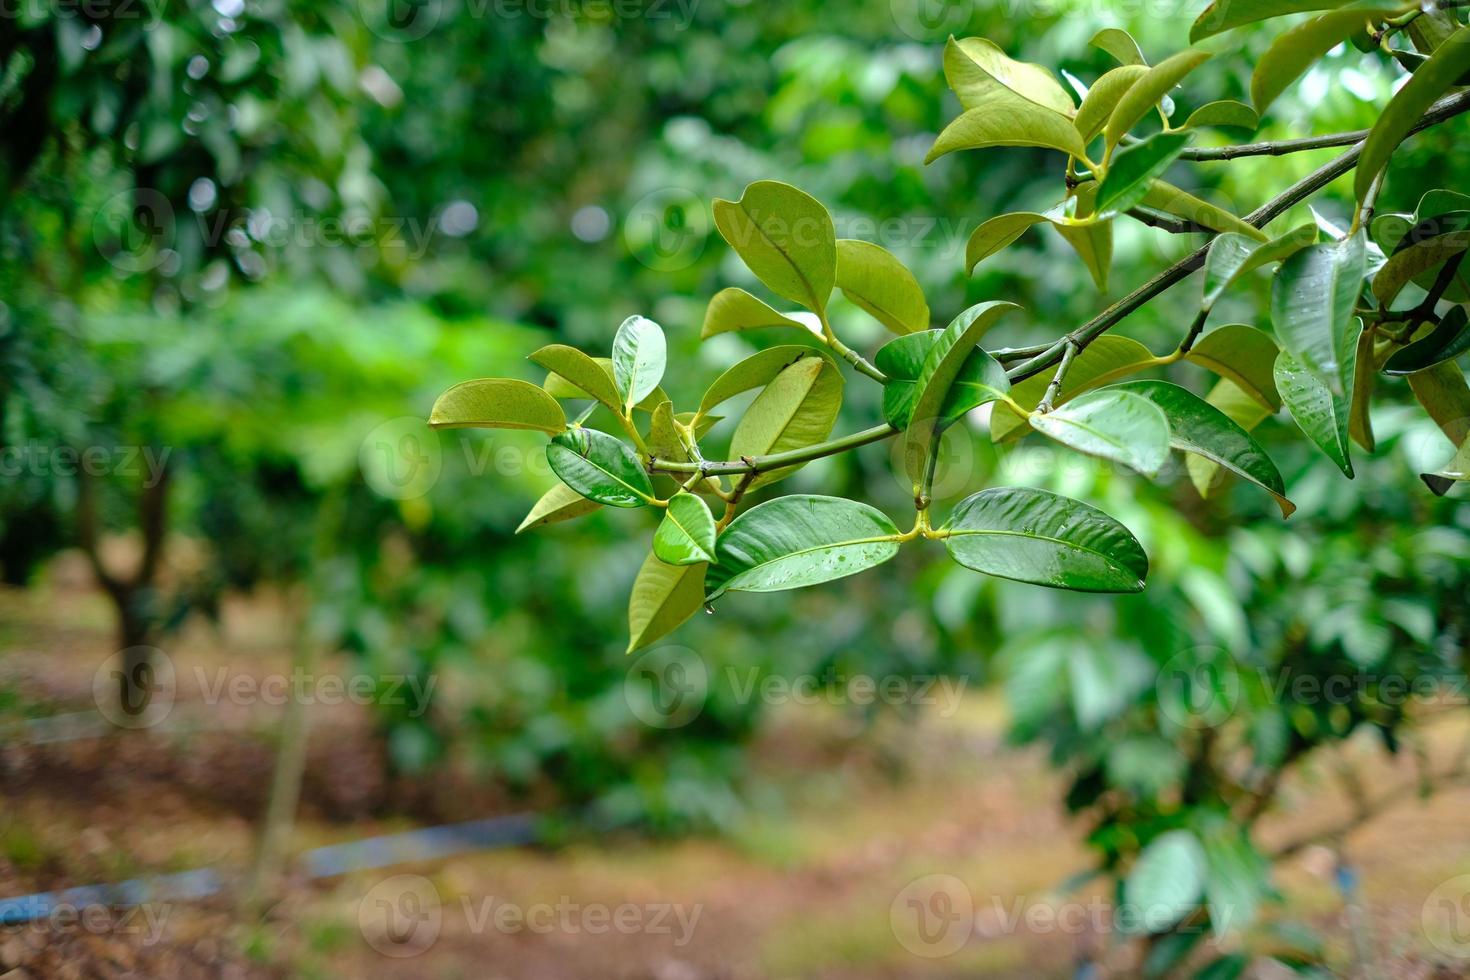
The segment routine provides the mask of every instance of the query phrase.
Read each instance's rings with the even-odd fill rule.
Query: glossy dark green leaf
[[[626,651],[630,653],[666,635],[687,620],[702,607],[704,599],[704,583],[707,567],[704,563],[680,566],[666,564],[650,553],[641,567],[632,587],[628,612],[630,640]]]
[[[717,292],[709,303],[701,333],[702,340],[720,333],[777,327],[789,328],[812,333],[806,324],[780,313],[750,293],[737,287],[728,287]]]
[[[576,518],[596,510],[602,505],[583,496],[559,481],[539,499],[517,528],[515,533]]]
[[[1008,56],[997,46],[984,38],[972,37],[957,40],[951,37],[946,46],[943,59],[946,80],[966,110],[989,107],[1000,97],[1014,95],[1063,115],[1070,115],[1076,110],[1072,99],[1050,71],[1043,66],[1016,61]]]
[[[1097,191],[1094,207],[1097,215],[1109,215],[1124,212],[1140,203],[1148,193],[1150,182],[1160,176],[1193,140],[1193,134],[1184,132],[1161,132],[1118,152],[1114,157]]]
[[[1189,360],[1231,381],[1271,413],[1280,408],[1281,400],[1275,386],[1274,367],[1279,350],[1274,340],[1264,332],[1243,324],[1233,324],[1220,327],[1200,337],[1186,356]]]
[[[874,363],[887,377],[884,388],[883,410],[885,419],[900,429],[906,429],[910,423],[917,394],[916,383],[929,353],[939,338],[941,331],[931,330],[894,339],[878,351]],[[1001,397],[1011,389],[1003,367],[988,354],[977,347],[966,359],[952,385],[942,410],[945,425],[955,421],[971,409]]]
[[[619,328],[613,341],[612,360],[615,385],[622,397],[625,414],[630,413],[633,406],[647,397],[658,387],[666,366],[666,343],[662,329],[653,321],[641,316],[628,317]]]
[[[1282,92],[1333,48],[1363,28],[1364,24],[1382,10],[1366,10],[1354,3],[1349,9],[1332,11],[1297,25],[1278,36],[1257,62],[1251,80],[1251,98],[1257,112],[1262,114]]]
[[[1278,357],[1275,368],[1276,387],[1286,406],[1301,429],[1350,479],[1354,475],[1350,455],[1348,423],[1350,410],[1349,396],[1345,393],[1335,393],[1314,373],[1309,370],[1290,353],[1283,350]],[[1346,391],[1352,391],[1350,379]]]
[[[783,345],[762,350],[744,359],[723,372],[708,388],[700,402],[699,413],[703,415],[738,394],[767,384],[786,368],[805,358],[822,357],[821,353],[815,349],[796,345]]]
[[[1151,933],[1163,932],[1195,909],[1203,896],[1207,877],[1207,857],[1197,837],[1187,830],[1173,830],[1160,835],[1145,847],[1124,882],[1124,899],[1130,907],[1139,910],[1141,929]]]
[[[710,567],[707,583],[711,600],[728,591],[768,592],[809,586],[854,574],[889,560],[899,550],[898,529],[885,514],[866,504],[841,498],[809,495],[789,495],[765,502],[738,516],[721,534],[716,545],[717,563]]]
[[[1243,25],[1275,17],[1294,13],[1335,9],[1346,5],[1350,0],[1214,0],[1198,17],[1191,27],[1190,36],[1191,43]]]
[[[1081,138],[1069,117],[1057,111],[1037,104],[1006,89],[1001,89],[989,97],[985,106],[964,112],[941,132],[925,158],[926,164],[948,153],[960,150],[1005,146],[1021,146],[1051,148],[1076,157],[1084,156],[1085,150]]]
[[[1276,500],[1284,517],[1289,517],[1296,507],[1285,496],[1284,484],[1279,470],[1266,453],[1247,431],[1218,409],[1193,393],[1177,385],[1155,380],[1140,380],[1120,384],[1102,391],[1123,390],[1146,398],[1162,410],[1169,422],[1169,443],[1173,448],[1204,457],[1269,492]]]
[[[827,358],[804,358],[782,370],[758,395],[741,418],[731,439],[730,451],[732,458],[764,456],[813,445],[826,439],[835,423],[841,404],[844,381],[840,372]],[[752,489],[784,478],[800,467],[792,466],[760,474],[749,484]]]
[[[653,489],[648,475],[632,450],[613,436],[592,429],[576,428],[555,436],[547,448],[547,456],[552,469],[566,485],[591,500],[611,506],[628,508],[644,506],[653,495]]]
[[[1414,373],[1455,358],[1470,348],[1470,321],[1463,306],[1456,306],[1449,311],[1429,335],[1405,347],[1394,354],[1385,363],[1384,370],[1388,375],[1400,376]]]
[[[1104,130],[1105,140],[1109,146],[1115,145],[1185,77],[1212,56],[1210,52],[1191,48],[1174,54],[1153,67],[1123,94],[1110,116]]]
[[[540,430],[554,435],[566,428],[566,420],[560,404],[540,387],[523,381],[508,379],[480,379],[456,384],[437,399],[431,411],[429,425],[434,428],[450,428],[473,427]]]
[[[979,342],[1000,316],[1019,307],[1012,303],[996,301],[974,305],[963,312],[941,331],[929,351],[915,384],[916,393],[905,443],[905,468],[917,488],[945,421],[945,408],[950,402],[950,391],[970,356],[977,350]]]
[[[838,262],[836,284],[846,297],[896,334],[906,334],[929,328],[929,309],[922,290],[912,274],[895,256],[882,247],[868,242],[841,238],[837,243]]]
[[[653,540],[653,551],[659,560],[672,565],[687,565],[711,562],[715,560],[716,524],[708,506],[702,498],[686,492],[679,492],[671,499]]]
[[[1089,143],[1102,132],[1110,116],[1123,96],[1149,70],[1145,64],[1120,66],[1105,73],[1090,87],[1079,108],[1074,120],[1074,125],[1085,143]]]
[[[1274,412],[1266,407],[1256,398],[1248,394],[1227,376],[1220,379],[1206,397],[1206,401],[1246,431],[1250,432]],[[1217,463],[1202,456],[1192,454],[1186,457],[1186,468],[1192,483],[1202,498],[1208,498],[1221,482],[1221,468]],[[1270,390],[1275,395],[1275,385],[1273,379],[1270,383]]]
[[[622,406],[611,372],[605,369],[594,359],[580,350],[565,345],[556,344],[543,347],[529,355],[529,359],[571,384],[572,394],[567,397],[590,397],[617,412],[621,412]]]
[[[1387,164],[1390,157],[1432,103],[1458,82],[1458,78],[1470,70],[1470,28],[1461,28],[1441,44],[1398,91],[1381,113],[1365,141],[1354,175],[1354,194],[1360,202],[1364,200],[1372,183]]]
[[[1169,424],[1162,410],[1148,399],[1116,387],[1111,387],[1083,394],[1049,413],[1032,415],[1029,421],[1033,429],[1075,450],[1127,466],[1151,478],[1157,476],[1168,456],[1170,433]]]
[[[738,202],[716,199],[712,205],[717,229],[757,277],[777,294],[818,313],[823,312],[835,282],[837,261],[834,226],[830,214],[816,199],[788,184],[764,179],[748,185]]]
[[[1366,271],[1366,237],[1362,230],[1344,240],[1308,246],[1289,256],[1277,271],[1272,287],[1271,308],[1272,324],[1283,349],[1291,353],[1294,359],[1323,379],[1335,395],[1351,391],[1347,376],[1356,348],[1355,308]]]
[[[1148,559],[1137,539],[1119,522],[1088,504],[1042,490],[1022,487],[1005,487],[983,490],[961,501],[942,530],[948,551],[957,563],[990,575],[1049,587],[1088,592],[1141,592],[1148,572]]]

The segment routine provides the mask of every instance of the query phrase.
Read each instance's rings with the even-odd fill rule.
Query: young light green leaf
[[[1106,292],[1113,251],[1113,228],[1111,220],[1102,220],[1082,225],[1077,225],[1061,222],[1053,222],[1054,227],[1071,246],[1087,267],[1099,291]],[[1075,193],[1075,217],[1080,220],[1094,215],[1094,202],[1099,186],[1094,183],[1079,187]]]
[[[1110,116],[1104,131],[1105,141],[1110,146],[1115,145],[1185,77],[1211,56],[1210,52],[1191,48],[1174,54],[1153,67],[1123,94]]]
[[[796,345],[783,345],[762,350],[744,359],[722,373],[707,389],[700,403],[698,412],[702,416],[735,395],[767,384],[786,368],[805,358],[824,357],[817,349]]]
[[[619,328],[614,338],[612,360],[615,384],[623,399],[624,414],[631,414],[632,407],[654,392],[662,378],[666,364],[666,343],[662,329],[653,321],[637,314],[626,319]]]
[[[1002,314],[1019,308],[1015,304],[1000,301],[978,304],[964,311],[941,332],[928,353],[915,384],[916,393],[905,445],[906,470],[917,488],[935,443],[945,424],[945,408],[950,402],[950,391],[970,355],[976,351],[979,341]]]
[[[1390,156],[1433,102],[1453,86],[1470,68],[1470,28],[1461,28],[1443,42],[1398,91],[1379,116],[1364,144],[1354,176],[1354,194],[1360,202],[1366,198],[1369,188],[1388,162]]]
[[[1118,28],[1105,28],[1095,33],[1089,41],[1089,45],[1101,49],[1114,57],[1122,66],[1146,66],[1146,61],[1137,42],[1128,32]]]
[[[1470,434],[1470,388],[1462,371],[1452,362],[1444,362],[1406,377],[1416,399],[1453,445],[1462,445]]]
[[[523,381],[508,379],[480,379],[460,383],[450,388],[435,401],[429,420],[431,428],[451,428],[472,427],[540,430],[554,435],[566,428],[566,420],[560,405],[540,387]]]
[[[731,439],[730,452],[734,458],[763,456],[812,445],[828,437],[836,420],[841,404],[844,381],[840,372],[827,358],[805,358],[783,369],[759,394],[742,417]],[[793,466],[759,474],[749,485],[752,489],[787,477],[799,467]]]
[[[961,501],[942,530],[949,555],[961,565],[989,575],[1048,587],[1087,592],[1135,592],[1143,590],[1149,562],[1139,542],[1126,527],[1105,513],[1082,502],[1042,490],[1020,487],[1005,487],[983,490]]]
[[[594,385],[602,397],[594,399],[594,395],[555,371],[549,371],[542,385],[543,389],[554,398],[591,399],[601,401],[616,413],[622,413],[622,406],[617,396],[612,358],[586,358],[603,373],[605,381]],[[667,395],[661,388],[656,388],[633,407],[650,413],[660,404],[669,400]],[[570,356],[561,358],[567,362],[565,368],[591,377],[585,362]],[[544,348],[532,355],[533,359],[550,348]],[[614,399],[611,403],[602,400],[608,396]],[[558,348],[563,345],[551,345]]]
[[[1320,377],[1309,370],[1288,351],[1283,350],[1278,357],[1275,367],[1276,386],[1286,406],[1301,429],[1350,479],[1354,475],[1350,455],[1348,423],[1350,408],[1348,393],[1351,389],[1351,378],[1343,393],[1334,393]],[[1348,374],[1354,373],[1349,360]]]
[[[1148,73],[1148,67],[1142,64],[1130,65],[1109,70],[1092,85],[1077,112],[1073,122],[1084,143],[1090,143],[1103,129],[1109,117],[1125,93],[1142,77]]]
[[[670,501],[654,537],[653,551],[659,560],[671,565],[688,565],[715,561],[716,525],[708,506],[702,498],[686,492],[678,492]]]
[[[830,214],[816,199],[788,184],[764,179],[748,185],[738,202],[716,199],[712,205],[717,229],[759,280],[783,298],[799,303],[815,313],[823,312],[835,282],[837,263],[834,226]]]
[[[1234,383],[1238,388],[1270,413],[1274,413],[1282,404],[1274,382],[1274,367],[1279,350],[1274,340],[1264,332],[1244,324],[1229,324],[1199,337],[1185,358]]]
[[[1300,226],[1277,238],[1263,244],[1258,239],[1233,232],[1223,232],[1211,242],[1207,255],[1204,276],[1202,309],[1208,311],[1229,286],[1250,272],[1272,262],[1283,259],[1316,241],[1318,232],[1313,224]]]
[[[899,550],[898,529],[886,515],[869,505],[848,499],[811,495],[788,495],[764,502],[737,517],[719,537],[716,550],[718,560],[708,571],[709,601],[728,591],[768,592],[803,587],[844,577],[888,561]]]
[[[1170,428],[1163,411],[1149,400],[1115,386],[1080,395],[1065,405],[1050,412],[1032,415],[1029,420],[1032,428],[1063,444],[1086,454],[1125,465],[1151,478],[1156,477],[1167,458],[1170,441]]]
[[[593,429],[577,428],[556,435],[546,449],[552,471],[569,487],[591,500],[612,506],[628,508],[644,506],[653,496],[653,489],[648,475],[631,449],[611,435]]]
[[[1185,132],[1160,132],[1116,154],[1098,188],[1094,205],[1095,211],[1099,216],[1109,216],[1126,211],[1140,203],[1147,194],[1150,182],[1161,175],[1193,139],[1193,134]]]
[[[837,263],[836,284],[846,297],[896,334],[905,334],[929,328],[929,309],[922,290],[912,274],[896,257],[880,246],[868,242],[841,238],[837,243]]]
[[[973,232],[967,244],[965,266],[969,273],[973,274],[975,266],[982,260],[1003,249],[1019,238],[1024,231],[1035,224],[1049,220],[1046,215],[1033,212],[1016,212],[995,217],[984,222]]]
[[[701,339],[706,339],[719,333],[776,327],[794,328],[807,333],[812,332],[808,326],[779,312],[748,292],[737,287],[728,287],[715,294],[709,304],[701,333]]]
[[[1169,422],[1169,443],[1173,448],[1204,457],[1267,491],[1276,499],[1284,517],[1289,517],[1296,508],[1286,497],[1281,473],[1265,452],[1246,430],[1217,408],[1186,389],[1163,381],[1141,380],[1119,384],[1103,391],[1122,390],[1146,398],[1162,410]]]
[[[555,344],[543,347],[529,355],[529,359],[573,385],[575,394],[569,397],[590,397],[617,412],[621,412],[621,404],[611,373],[603,369],[593,358],[581,351],[565,345]]]
[[[944,51],[944,70],[947,82],[967,111],[988,106],[997,94],[1014,94],[1035,104],[1065,115],[1071,115],[1075,109],[1072,99],[1048,69],[1038,65],[1015,61],[989,40],[976,37],[957,40],[951,36]]]
[[[1346,5],[1350,0],[1214,0],[1199,16],[1191,27],[1190,43],[1196,43],[1200,40],[1245,24],[1289,14],[1310,11],[1331,10]]]
[[[991,96],[984,107],[966,111],[949,124],[939,135],[925,159],[925,165],[952,151],[1000,146],[1026,146],[1056,149],[1075,157],[1084,156],[1085,148],[1071,119],[1059,112],[1039,105],[1008,90],[1000,89]]]
[[[1112,334],[1105,334],[1094,341],[1076,356],[1055,403],[1059,406],[1087,388],[1100,386],[1135,373],[1156,363],[1152,352],[1136,340]],[[1002,442],[1030,431],[1023,418],[1003,404],[998,404],[993,411],[991,421],[991,437],[996,442]],[[1010,395],[1017,403],[1029,409],[1039,404],[1052,377],[1052,372],[1043,372],[1014,385]]]
[[[1145,847],[1125,880],[1124,899],[1131,908],[1139,910],[1141,927],[1150,934],[1163,932],[1194,910],[1203,895],[1207,877],[1207,856],[1197,837],[1188,830],[1173,830],[1161,834]]]
[[[1449,311],[1430,334],[1394,353],[1384,365],[1384,372],[1393,376],[1408,375],[1456,358],[1470,348],[1470,321],[1463,306],[1456,306]]]
[[[630,597],[628,615],[631,636],[626,652],[631,653],[666,635],[691,617],[703,604],[705,574],[708,566],[702,563],[680,566],[666,564],[650,553],[644,562],[634,582]]]
[[[1247,432],[1252,431],[1273,412],[1227,377],[1221,377],[1206,398],[1207,403],[1216,408]],[[1200,455],[1189,454],[1186,458],[1186,468],[1193,484],[1202,498],[1208,498],[1221,482],[1220,465]],[[1270,389],[1274,395],[1275,386],[1272,380]]]
[[[1213,230],[1224,232],[1236,232],[1263,242],[1269,241],[1266,234],[1225,209],[1218,207],[1161,180],[1154,180],[1142,202],[1146,206],[1180,217]]]
[[[1256,111],[1249,106],[1233,100],[1221,100],[1208,103],[1198,108],[1187,118],[1183,128],[1190,129],[1205,127],[1239,128],[1253,131],[1259,127],[1259,118]]]
[[[1291,353],[1294,359],[1323,379],[1335,395],[1351,391],[1347,379],[1357,340],[1354,311],[1366,271],[1366,236],[1361,230],[1344,240],[1311,245],[1292,254],[1282,264],[1273,280],[1271,302],[1272,324],[1283,349]]]
[[[1263,114],[1271,103],[1289,86],[1334,47],[1362,29],[1365,23],[1383,10],[1364,10],[1358,3],[1347,8],[1330,12],[1297,25],[1277,37],[1257,62],[1251,81],[1251,98],[1257,112]]]
[[[539,499],[517,528],[515,533],[576,518],[596,510],[602,505],[583,496],[559,481]]]

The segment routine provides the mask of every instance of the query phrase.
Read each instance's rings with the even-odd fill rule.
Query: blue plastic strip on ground
[[[220,892],[224,886],[220,877],[213,869],[206,868],[173,874],[127,880],[122,882],[77,887],[0,900],[0,925],[15,925],[49,917],[58,909],[78,909],[90,906],[136,906],[151,902],[182,901],[206,897]]]

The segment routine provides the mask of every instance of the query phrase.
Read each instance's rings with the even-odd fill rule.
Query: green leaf
[[[1051,148],[1079,158],[1085,154],[1085,147],[1071,119],[1059,112],[1041,106],[1005,89],[993,93],[984,107],[966,111],[949,124],[939,135],[925,159],[926,164],[949,152],[998,146],[1025,146]]]
[[[567,397],[590,397],[619,413],[623,410],[611,372],[605,370],[593,358],[581,351],[565,345],[556,344],[543,347],[529,355],[529,359],[573,385],[573,394]]]
[[[1350,408],[1348,394],[1332,392],[1324,382],[1284,349],[1278,357],[1275,368],[1276,385],[1285,404],[1301,429],[1350,479],[1354,475],[1350,455],[1348,424]]]
[[[1144,848],[1124,882],[1124,901],[1139,912],[1141,926],[1149,933],[1163,932],[1194,910],[1203,895],[1207,874],[1207,859],[1204,849],[1195,835],[1187,830],[1172,830],[1159,835]]]
[[[1360,202],[1364,200],[1372,183],[1387,164],[1391,155],[1432,103],[1454,85],[1470,67],[1470,28],[1461,28],[1441,44],[1397,92],[1379,116],[1364,144],[1354,177],[1354,194]]]
[[[1381,307],[1389,308],[1405,285],[1466,251],[1470,244],[1470,233],[1462,230],[1417,240],[1412,229],[1374,275],[1372,290]]]
[[[653,541],[653,551],[659,560],[671,565],[688,565],[715,561],[716,524],[706,503],[698,496],[682,491],[671,498]]]
[[[1011,303],[998,301],[974,305],[957,317],[941,332],[928,353],[915,384],[916,393],[905,445],[905,465],[915,487],[919,485],[929,457],[945,424],[945,408],[949,403],[950,391],[970,355],[976,351],[980,340],[1000,316],[1019,307]]]
[[[1153,67],[1125,92],[1109,117],[1104,133],[1107,145],[1114,146],[1187,75],[1212,56],[1210,52],[1191,48],[1174,54]]]
[[[828,437],[836,420],[841,404],[844,381],[840,372],[827,358],[806,358],[786,367],[758,395],[742,417],[732,437],[730,451],[733,458],[763,456],[813,445]],[[791,475],[799,466],[792,466],[760,474],[750,484],[750,489],[765,485]]]
[[[1207,255],[1204,276],[1202,309],[1208,311],[1230,286],[1246,274],[1272,262],[1284,259],[1317,240],[1316,225],[1308,224],[1298,227],[1275,239],[1262,243],[1256,238],[1232,232],[1223,232],[1211,242]]]
[[[450,428],[473,427],[540,430],[554,435],[566,428],[566,420],[560,405],[540,387],[523,381],[507,379],[479,379],[460,383],[450,388],[435,401],[428,423],[432,428]]]
[[[1349,0],[1214,0],[1199,16],[1193,24],[1190,33],[1190,44],[1245,24],[1293,13],[1336,9],[1346,4]]]
[[[1281,400],[1275,386],[1274,367],[1279,350],[1274,340],[1264,332],[1243,324],[1233,324],[1223,326],[1199,338],[1185,358],[1231,381],[1247,395],[1266,409],[1269,415],[1281,407]]]
[[[1150,70],[1142,64],[1124,66],[1110,70],[1104,74],[1092,85],[1078,110],[1073,122],[1084,143],[1090,143],[1103,129],[1108,119],[1125,93]]]
[[[1156,361],[1151,351],[1136,340],[1106,333],[1091,343],[1075,357],[1054,404],[1060,405],[1087,388],[1100,386],[1153,365]],[[995,407],[991,422],[991,433],[993,441],[1000,442],[1030,432],[1023,418],[1001,403]],[[1011,390],[1011,398],[1028,410],[1038,405],[1055,372],[1049,370],[1016,383]]]
[[[1263,242],[1269,240],[1267,235],[1228,211],[1224,210],[1161,180],[1155,180],[1141,203],[1147,206],[1180,217],[1216,231],[1225,232],[1233,231]]]
[[[1245,833],[1235,824],[1223,818],[1202,837],[1207,869],[1205,895],[1212,927],[1217,937],[1241,933],[1254,923],[1260,905],[1269,892],[1269,864],[1256,850]]]
[[[517,528],[515,533],[576,518],[596,510],[602,505],[583,496],[559,481],[539,499]]]
[[[592,399],[593,395],[569,381],[555,372],[549,372],[542,386],[546,392],[556,398],[581,399]],[[616,393],[612,358],[595,357],[590,359],[605,375],[606,383],[600,386],[600,390]],[[632,407],[640,410],[651,412],[661,403],[669,401],[668,395],[656,386],[651,393]],[[608,406],[621,415],[623,407],[618,400]]]
[[[653,321],[635,314],[621,324],[614,338],[612,357],[614,379],[617,390],[622,394],[626,414],[631,413],[632,408],[652,393],[658,386],[666,367],[666,343],[662,329]]]
[[[905,334],[929,328],[929,309],[922,290],[912,274],[898,259],[881,246],[853,239],[841,239],[836,242],[838,256],[836,283],[846,297],[896,334]]]
[[[1075,109],[1072,99],[1048,69],[1038,65],[1013,60],[992,42],[979,37],[957,40],[951,37],[946,45],[944,56],[944,70],[947,82],[967,111],[988,106],[997,95],[1016,95],[1037,105],[1065,115],[1071,115]]]
[[[1116,154],[1098,188],[1094,205],[1097,215],[1110,215],[1124,212],[1140,203],[1147,194],[1150,182],[1161,175],[1193,139],[1193,134],[1182,132],[1161,132],[1121,151]]]
[[[817,349],[794,345],[783,345],[762,350],[742,360],[725,371],[707,389],[700,403],[698,414],[704,415],[730,398],[744,392],[767,384],[786,368],[805,358],[824,357]]]
[[[1116,28],[1104,28],[1093,35],[1089,42],[1090,46],[1096,47],[1113,56],[1122,66],[1146,66],[1146,61],[1135,39],[1126,31]]]
[[[1367,330],[1360,330],[1354,356],[1355,364],[1354,379],[1349,398],[1349,433],[1351,438],[1371,454],[1375,448],[1375,439],[1371,423],[1370,404],[1381,365],[1373,333]],[[1383,345],[1386,354],[1387,344]]]
[[[631,449],[611,435],[592,429],[579,428],[566,431],[554,437],[547,449],[547,456],[552,469],[565,484],[589,499],[607,505],[627,508],[643,506],[653,497],[653,489],[648,475]]]
[[[1415,397],[1453,445],[1462,445],[1470,434],[1470,387],[1460,369],[1454,363],[1444,362],[1406,377]]]
[[[1113,250],[1113,228],[1110,220],[1103,220],[1082,225],[1054,222],[1054,227],[1073,248],[1088,268],[1099,291],[1106,291]],[[1084,219],[1092,215],[1094,211],[1093,203],[1099,187],[1095,183],[1079,187],[1075,193],[1075,218]]]
[[[984,222],[973,232],[967,243],[965,265],[966,269],[971,275],[979,262],[1014,242],[1027,229],[1035,224],[1049,220],[1046,215],[1033,212],[1016,212],[995,217]]]
[[[837,263],[834,226],[830,214],[816,199],[788,184],[764,179],[748,185],[738,202],[716,199],[712,205],[717,229],[750,269],[768,287],[781,296],[817,313],[823,312],[835,282]]]
[[[809,334],[813,333],[807,325],[781,314],[750,293],[737,287],[728,287],[719,291],[710,301],[701,333],[702,340],[720,333],[775,327],[795,328]]]
[[[1463,306],[1456,306],[1451,309],[1429,335],[1407,346],[1393,354],[1384,365],[1385,373],[1395,376],[1408,375],[1456,358],[1470,348],[1470,321]]]
[[[1259,119],[1256,110],[1240,102],[1231,100],[1220,100],[1203,105],[1191,113],[1184,124],[1184,128],[1217,127],[1238,128],[1253,131],[1259,127]]]
[[[1283,349],[1302,365],[1322,378],[1334,394],[1342,394],[1352,389],[1347,380],[1356,345],[1355,308],[1366,271],[1366,235],[1361,231],[1341,241],[1311,245],[1288,256],[1277,272],[1272,286],[1271,307],[1272,324]]]
[[[803,587],[844,577],[883,563],[897,553],[899,530],[885,514],[866,504],[841,498],[809,495],[788,495],[767,501],[738,516],[721,535],[717,544],[718,560],[708,574],[709,601],[728,591],[768,592]]]
[[[1422,473],[1421,478],[1429,489],[1437,496],[1444,496],[1454,483],[1470,481],[1470,440],[1467,440],[1458,450],[1448,464],[1433,473]]]
[[[691,617],[703,605],[704,583],[707,565],[699,564],[681,566],[667,565],[650,553],[641,567],[632,587],[628,612],[630,636],[627,652],[631,653],[666,635]]]
[[[1281,473],[1261,447],[1246,430],[1217,408],[1186,389],[1163,381],[1141,380],[1117,385],[1102,391],[1122,390],[1146,398],[1162,410],[1169,423],[1169,443],[1173,448],[1204,457],[1267,491],[1276,499],[1284,517],[1289,517],[1296,508],[1286,497]]]
[[[993,576],[1050,587],[1085,592],[1135,592],[1143,590],[1149,562],[1139,542],[1126,527],[1108,515],[1084,503],[1043,490],[1020,487],[1005,487],[983,490],[960,502],[943,528],[945,544],[952,558],[961,565]]]
[[[1289,86],[1334,47],[1361,29],[1369,19],[1384,12],[1380,10],[1366,10],[1355,4],[1349,9],[1333,11],[1295,26],[1277,37],[1257,62],[1251,81],[1251,98],[1257,112],[1263,114],[1271,103]]]
[[[1250,957],[1240,953],[1233,953],[1214,960],[1203,967],[1194,975],[1194,980],[1239,980],[1246,968],[1250,963]]]
[[[906,429],[910,424],[917,395],[916,384],[930,352],[940,336],[941,331],[931,330],[894,339],[878,351],[874,363],[887,377],[884,388],[883,410],[885,419],[900,429]],[[1010,384],[1003,367],[992,357],[977,346],[965,360],[951,387],[942,409],[943,424],[950,424],[975,407],[1000,398],[1010,390]]]
[[[1221,378],[1206,398],[1207,402],[1249,433],[1274,412],[1248,394],[1229,378]],[[1220,467],[1217,463],[1202,456],[1190,454],[1186,459],[1186,467],[1192,482],[1202,498],[1208,498],[1218,484]],[[1270,385],[1270,390],[1275,393],[1274,379]]]
[[[1149,400],[1116,387],[1110,387],[1081,395],[1065,405],[1043,414],[1032,415],[1029,420],[1032,428],[1063,444],[1086,454],[1125,465],[1151,478],[1156,477],[1168,455],[1170,428],[1163,411]]]

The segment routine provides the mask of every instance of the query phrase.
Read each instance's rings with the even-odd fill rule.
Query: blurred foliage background
[[[286,585],[301,597],[303,630],[374,669],[440,677],[428,711],[386,711],[376,720],[393,766],[410,773],[449,767],[535,798],[588,806],[596,822],[667,832],[735,826],[754,804],[740,748],[760,725],[760,708],[717,681],[696,723],[670,732],[641,725],[623,697],[626,595],[654,529],[648,513],[601,510],[575,524],[512,533],[551,479],[537,438],[502,432],[430,432],[422,421],[438,391],[469,376],[542,377],[523,355],[558,340],[604,353],[619,322],[636,312],[662,323],[679,366],[664,385],[681,409],[722,369],[775,336],[697,338],[708,296],[750,278],[714,232],[709,203],[761,177],[793,182],[833,210],[840,236],[877,240],[913,268],[940,324],[974,301],[1008,298],[1027,310],[998,331],[996,344],[1048,342],[1107,302],[1058,236],[1035,232],[968,278],[963,243],[977,223],[1008,210],[1049,207],[1060,194],[1056,160],[1024,149],[921,158],[956,106],[939,68],[945,36],[985,35],[1013,55],[1092,81],[1112,63],[1086,41],[1103,26],[1127,27],[1154,60],[1183,47],[1192,13],[1066,2],[1036,5],[794,2],[537,3],[433,0],[386,9],[344,0],[133,0],[79,13],[33,12],[6,23],[0,46],[0,120],[6,133],[0,222],[0,441],[13,465],[0,484],[0,565],[13,585],[45,577],[48,557],[108,532],[200,542],[203,556],[181,574],[111,568],[121,644],[158,643],[191,615],[209,615],[225,591]],[[1069,804],[1092,812],[1103,863],[1118,861],[1198,807],[1225,814],[1239,788],[1225,777],[1199,785],[1199,725],[1179,723],[1153,681],[1162,665],[1211,665],[1245,685],[1229,731],[1247,753],[1245,786],[1319,742],[1397,723],[1371,696],[1335,711],[1262,695],[1258,669],[1462,671],[1470,508],[1426,494],[1415,473],[1448,457],[1449,445],[1392,381],[1383,385],[1378,450],[1350,484],[1277,418],[1259,429],[1301,510],[1284,524],[1267,496],[1242,487],[1201,500],[1181,468],[1161,487],[1029,446],[995,449],[982,431],[956,429],[938,482],[941,509],[987,484],[1030,482],[1097,503],[1136,531],[1156,569],[1144,595],[1122,599],[1061,594],[983,578],[916,547],[879,573],[793,594],[732,597],[670,638],[701,656],[717,679],[727,663],[778,673],[956,674],[1005,685],[1018,741],[1044,739],[1075,781]],[[1273,108],[1262,139],[1370,126],[1397,72],[1351,49],[1333,53]],[[887,443],[805,467],[789,490],[852,494],[900,515],[910,497]],[[1194,166],[1179,183],[1243,213],[1326,157],[1308,154]],[[1380,207],[1410,211],[1421,192],[1470,167],[1470,144],[1449,126],[1417,137],[1396,160]],[[1181,110],[1242,95],[1269,30],[1237,31],[1177,97]],[[1111,287],[1118,295],[1203,240],[1120,223]],[[150,447],[168,463],[162,482],[115,466],[88,479],[46,462],[62,447]],[[1163,351],[1179,339],[1195,307],[1188,284],[1129,318],[1119,331]],[[838,433],[878,419],[878,389],[853,379]],[[870,352],[882,338],[853,307],[840,307],[834,325],[852,346]],[[1265,279],[1218,317],[1263,325]],[[1340,185],[1315,204],[1331,220],[1349,213]],[[1168,376],[1201,392],[1208,377],[1184,363]],[[1280,227],[1312,219],[1300,207]]]

